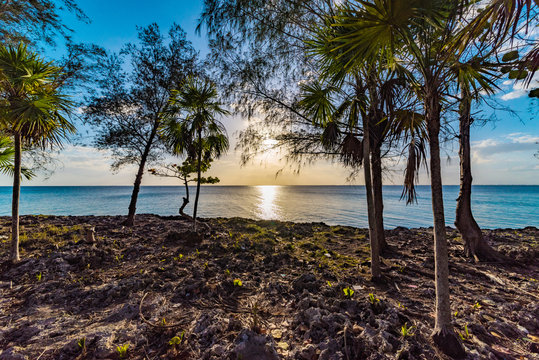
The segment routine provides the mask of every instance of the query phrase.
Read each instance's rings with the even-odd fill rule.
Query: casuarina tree
[[[138,42],[125,45],[119,54],[110,54],[97,70],[97,89],[87,100],[84,109],[84,120],[96,130],[96,136],[93,145],[100,149],[110,151],[114,160],[111,169],[116,170],[127,165],[133,165],[137,168],[127,218],[123,224],[131,227],[134,223],[138,196],[144,172],[148,164],[154,163],[161,158],[165,149],[157,134],[169,105],[169,99],[172,94],[172,90],[180,88],[184,81],[197,69],[197,54],[190,43],[186,38],[186,34],[179,25],[172,25],[166,37],[155,23],[145,28],[139,28]]]

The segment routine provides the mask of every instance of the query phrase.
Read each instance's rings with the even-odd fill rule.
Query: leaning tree
[[[86,101],[83,114],[84,120],[96,130],[94,145],[99,149],[111,151],[113,159],[112,169],[116,170],[127,165],[135,165],[137,169],[127,217],[124,223],[128,227],[134,224],[138,196],[143,176],[147,165],[159,160],[165,149],[158,135],[158,131],[163,121],[164,115],[169,107],[169,100],[173,89],[178,89],[189,75],[195,72],[197,67],[197,54],[191,44],[186,38],[186,33],[179,25],[173,24],[166,37],[155,23],[145,28],[139,28],[138,43],[131,43],[124,46],[120,54],[110,54],[96,70],[97,88]]]

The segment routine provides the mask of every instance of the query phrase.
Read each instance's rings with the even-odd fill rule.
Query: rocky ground
[[[430,336],[434,321],[434,266],[432,246],[432,229],[394,229],[386,232],[389,249],[383,259],[384,284],[374,284],[369,281],[369,253],[365,230],[348,227],[239,219],[207,219],[208,230],[203,237],[191,232],[189,223],[178,218],[138,215],[136,227],[126,229],[120,225],[123,217],[82,217],[26,216],[21,218],[22,261],[14,267],[6,261],[0,265],[0,359],[306,359],[427,359],[444,358],[433,347]],[[470,359],[539,359],[539,258],[539,230],[531,227],[520,230],[501,229],[484,231],[493,246],[517,262],[510,264],[476,264],[464,258],[462,243],[455,230],[448,228],[453,319]],[[7,260],[10,218],[0,219],[0,259]],[[87,225],[95,226],[95,242],[85,236]]]

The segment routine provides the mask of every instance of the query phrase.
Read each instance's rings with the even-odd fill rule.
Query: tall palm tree
[[[390,68],[396,68],[403,65],[410,71],[406,72],[411,84],[416,84],[416,93],[422,104],[429,142],[431,192],[434,223],[435,280],[436,296],[436,318],[433,340],[446,354],[457,358],[464,356],[464,350],[452,327],[449,294],[449,276],[448,257],[442,187],[439,134],[441,127],[443,97],[450,83],[450,65],[453,60],[448,52],[444,50],[454,32],[462,5],[460,1],[431,1],[415,0],[406,2],[398,0],[378,0],[370,1],[356,0],[345,3],[336,18],[337,25],[343,30],[331,41],[335,43],[336,56],[347,59],[346,66],[351,71],[364,62],[383,62]]]
[[[314,124],[323,128],[324,130],[321,136],[321,142],[327,148],[341,154],[342,162],[353,167],[363,165],[366,194],[369,236],[371,255],[371,273],[373,281],[381,278],[380,260],[379,256],[381,244],[383,240],[383,220],[382,213],[376,211],[374,202],[373,181],[373,174],[371,170],[371,135],[370,124],[373,118],[367,109],[368,103],[366,95],[367,91],[360,76],[355,76],[351,82],[351,90],[349,94],[342,90],[344,84],[334,83],[326,86],[318,81],[301,86],[302,97],[298,106],[305,111],[306,116],[312,120]],[[382,220],[382,228],[381,233],[376,225],[376,219]]]
[[[37,146],[43,148],[48,146],[61,145],[62,141],[71,133],[75,133],[75,127],[66,117],[72,109],[72,103],[59,90],[62,83],[58,80],[61,74],[61,69],[46,61],[33,52],[28,51],[27,47],[21,43],[18,47],[6,46],[0,46],[0,128],[14,139],[13,189],[12,208],[12,226],[11,261],[16,262],[20,260],[19,251],[19,210],[22,151],[23,146]]]
[[[197,169],[197,186],[194,205],[193,218],[196,227],[196,220],[200,190],[202,166],[203,162],[212,159],[218,158],[228,150],[229,142],[224,125],[218,120],[218,116],[225,116],[228,112],[219,101],[215,84],[208,80],[195,77],[189,77],[181,88],[173,92],[170,101],[170,107],[160,133],[175,155],[185,154],[189,158],[196,159]]]

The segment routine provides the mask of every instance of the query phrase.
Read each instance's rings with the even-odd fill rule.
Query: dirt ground
[[[366,230],[340,226],[240,219],[207,219],[203,237],[192,231],[191,223],[176,217],[138,215],[135,227],[127,228],[120,226],[123,217],[92,217],[25,216],[21,218],[21,262],[14,266],[8,262],[10,217],[0,219],[0,360],[17,359],[303,359],[307,360],[398,359],[442,359],[429,339],[434,323],[434,266],[431,228],[386,230],[389,247],[383,257],[384,283],[374,284],[369,281],[369,252]],[[484,231],[492,246],[515,261],[508,264],[476,264],[463,257],[463,244],[456,231],[448,227],[451,297],[454,326],[466,349],[469,359],[539,359],[539,229],[529,227],[521,230],[501,229]],[[95,226],[95,242],[85,236],[88,226]]]

